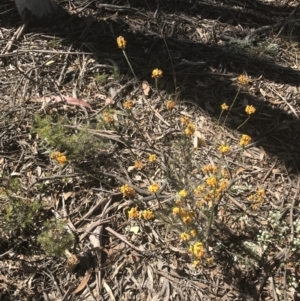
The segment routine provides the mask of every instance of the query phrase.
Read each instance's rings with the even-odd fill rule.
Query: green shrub
[[[66,225],[66,221],[52,219],[44,224],[45,230],[39,235],[37,239],[43,249],[47,255],[55,257],[59,257],[63,255],[66,249],[70,248],[74,242],[74,236],[69,230]]]
[[[34,223],[43,205],[37,200],[31,201],[27,201],[23,199],[14,197],[8,197],[7,203],[4,207],[4,211],[3,228],[6,231],[13,231],[17,229],[23,229],[29,226]]]
[[[35,131],[40,137],[44,139],[53,147],[67,153],[68,158],[75,159],[79,159],[86,155],[96,155],[99,149],[104,149],[108,148],[108,144],[103,141],[89,132],[88,126],[84,126],[77,132],[69,128],[69,124],[66,118],[59,116],[47,116],[43,118],[36,116],[35,121]]]

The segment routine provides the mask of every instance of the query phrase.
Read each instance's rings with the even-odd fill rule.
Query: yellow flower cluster
[[[219,180],[218,186],[220,191],[220,192],[224,192],[228,187],[228,181],[226,179],[223,179]]]
[[[208,174],[213,174],[217,173],[218,169],[218,167],[210,164],[203,166],[201,170],[202,170],[203,173]]]
[[[190,210],[185,210],[184,208],[178,207],[174,207],[172,211],[174,215],[179,215],[181,219],[184,224],[191,224],[195,216],[195,215],[194,211]]]
[[[154,213],[150,210],[144,210],[141,214],[141,215],[145,220],[149,220],[154,219]]]
[[[262,204],[264,200],[265,195],[265,191],[262,189],[260,189],[258,190],[248,198],[251,203],[251,207],[253,210],[257,210]]]
[[[216,177],[210,177],[206,179],[206,181],[207,185],[211,187],[215,187],[217,185],[217,181]]]
[[[157,157],[156,154],[150,154],[148,160],[148,161],[152,163],[156,161]]]
[[[131,187],[127,184],[123,185],[122,185],[120,189],[120,190],[124,197],[127,197],[132,198],[136,196],[136,191]]]
[[[229,109],[229,106],[225,103],[224,103],[221,105],[221,109],[224,111]]]
[[[196,258],[201,260],[205,256],[205,252],[203,244],[201,242],[197,242],[195,243],[190,245],[189,250],[189,252],[193,254]]]
[[[194,123],[190,122],[185,129],[185,134],[188,136],[192,136],[194,133],[196,129],[196,127]]]
[[[108,113],[104,113],[103,115],[104,121],[106,124],[110,124],[114,123],[114,119],[113,115]]]
[[[182,232],[180,236],[181,240],[185,241],[189,241],[191,237],[189,233],[185,232],[183,232],[183,234]]]
[[[178,207],[174,207],[172,211],[174,215],[176,215],[180,213],[180,208]]]
[[[189,233],[187,232],[182,232],[180,235],[181,240],[184,241],[189,241],[191,238],[196,236],[197,234],[197,230],[195,229],[191,229]]]
[[[194,191],[194,192],[196,195],[200,195],[205,189],[205,186],[203,185],[199,185]]]
[[[243,75],[239,75],[238,79],[238,83],[242,85],[244,85],[248,84],[249,80],[249,78],[245,75],[241,74]]]
[[[157,79],[162,77],[163,75],[163,74],[162,70],[161,70],[157,68],[153,70],[152,73],[152,78],[156,78]]]
[[[144,165],[141,161],[137,160],[136,162],[135,160],[134,167],[136,170],[142,170],[144,167]]]
[[[148,188],[149,192],[152,193],[156,193],[160,188],[160,186],[156,183],[151,184]]]
[[[207,165],[203,166],[202,170],[207,176],[205,183],[198,186],[194,189],[194,193],[196,198],[198,198],[198,201],[196,201],[196,207],[201,208],[205,203],[211,208],[214,202],[218,200],[228,187],[227,172],[223,169],[217,167],[210,164]]]
[[[239,143],[242,147],[246,147],[250,142],[251,141],[251,137],[245,134],[243,135],[242,136]]]
[[[254,114],[256,111],[255,107],[251,105],[247,105],[245,109],[245,112],[249,115]]]
[[[169,110],[173,109],[176,105],[176,103],[174,101],[170,100],[169,99],[166,103],[166,108]]]
[[[186,116],[184,116],[180,118],[180,121],[182,125],[186,125],[190,123],[190,118]]]
[[[226,143],[221,144],[218,148],[218,149],[223,155],[227,154],[230,150],[230,146]]]
[[[139,211],[135,206],[128,211],[128,217],[131,219],[135,219],[144,218],[145,220],[149,220],[154,219],[154,213],[150,210]]]
[[[117,44],[120,49],[125,49],[126,47],[126,41],[123,36],[119,36],[117,39]]]
[[[195,215],[194,211],[190,210],[188,211],[186,211],[184,215],[180,218],[182,218],[182,222],[185,224],[190,224],[192,223],[195,216]]]
[[[191,236],[195,237],[197,234],[197,230],[196,229],[192,229],[190,232]]]
[[[186,198],[188,194],[186,190],[184,189],[180,191],[179,190],[178,195],[182,198]]]
[[[131,100],[126,100],[128,101],[125,101],[123,105],[126,110],[131,110],[134,104],[135,103]]]
[[[67,158],[66,157],[63,153],[59,152],[54,152],[50,155],[51,159],[55,160],[60,164],[62,165],[66,163],[67,162]]]
[[[128,212],[128,215],[130,219],[138,219],[140,216],[140,214],[137,208],[135,207],[131,208]]]

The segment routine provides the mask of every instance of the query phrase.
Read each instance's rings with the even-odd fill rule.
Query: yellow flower
[[[187,197],[188,194],[186,190],[184,189],[180,191],[179,191],[178,195],[183,198]]]
[[[201,170],[202,170],[203,173],[213,173],[213,174],[217,172],[218,169],[217,166],[214,166],[210,164],[203,166]]]
[[[196,229],[192,229],[190,232],[190,233],[194,238],[197,234],[197,230]]]
[[[238,81],[241,85],[245,85],[248,84],[249,80],[249,78],[245,75],[241,74],[243,75],[239,75],[238,80]]]
[[[126,47],[126,41],[123,36],[119,36],[117,39],[117,44],[120,49],[125,49]]]
[[[127,184],[123,185],[122,185],[120,189],[120,190],[124,197],[128,197],[131,198],[135,196],[136,195],[136,191],[131,187]]]
[[[259,206],[261,206],[264,200],[265,192],[263,189],[259,189],[261,190],[258,190],[253,194],[248,197],[249,201],[252,203],[251,206],[251,207],[253,210],[257,210]]]
[[[205,253],[203,245],[201,242],[196,242],[195,244],[190,246],[190,249],[189,249],[192,254],[199,259],[202,259],[204,257]]]
[[[199,185],[194,191],[194,192],[196,195],[200,195],[202,191],[203,192],[205,188],[205,186],[203,185]]]
[[[194,123],[189,123],[186,128],[185,130],[185,134],[188,136],[189,136],[193,135],[196,129],[196,127]]]
[[[51,152],[50,158],[56,160],[57,157],[63,154],[59,152],[53,152],[52,154]]]
[[[200,263],[200,261],[198,260],[194,260],[193,263],[194,267],[197,268],[199,267]]]
[[[190,236],[187,232],[183,232],[183,234],[182,232],[180,236],[181,240],[186,241],[190,240]]]
[[[107,114],[104,114],[104,121],[106,124],[110,124],[114,123],[114,119],[113,115],[109,114],[105,113]]]
[[[265,195],[265,190],[261,189],[257,191],[256,194],[256,195],[260,197],[264,197]]]
[[[225,103],[224,103],[221,105],[221,109],[224,111],[229,109],[229,106]]]
[[[131,208],[128,212],[128,215],[130,219],[135,219],[139,218],[140,214],[136,207]]]
[[[67,162],[67,158],[66,157],[63,153],[59,152],[56,152],[52,153],[50,157],[58,162],[58,163],[62,165],[66,163]]]
[[[251,141],[251,137],[247,135],[243,134],[245,135],[242,135],[242,136],[239,143],[242,147],[246,147],[250,142]]]
[[[228,181],[224,179],[223,179],[219,181],[218,185],[221,192],[225,191],[227,189],[228,185]]]
[[[160,186],[156,183],[151,184],[148,188],[149,192],[154,193],[156,193],[160,188]]]
[[[224,143],[223,144],[219,146],[218,150],[223,154],[225,154],[229,152],[230,150],[230,146],[228,144]]]
[[[256,111],[255,107],[251,105],[247,105],[245,109],[245,112],[249,115],[250,115],[256,112]]]
[[[137,160],[136,162],[135,160],[134,167],[136,170],[142,170],[144,166],[144,165],[141,161]]]
[[[148,159],[150,163],[151,162],[152,163],[156,161],[157,157],[156,154],[150,154]]]
[[[217,183],[217,179],[215,177],[211,177],[207,179],[206,178],[206,182],[208,186],[215,187]]]
[[[187,211],[189,212],[185,212],[182,217],[182,220],[184,224],[190,224],[193,220],[194,216],[194,212],[192,211]]]
[[[144,210],[142,213],[143,218],[146,220],[154,219],[154,213],[150,210]]]
[[[152,78],[157,78],[155,79],[161,78],[163,74],[162,70],[161,70],[157,68],[153,70],[152,73]]]
[[[166,103],[166,108],[169,110],[173,109],[176,105],[176,103],[174,101],[170,100],[169,99]]]
[[[172,209],[172,213],[175,215],[179,214],[180,210],[180,208],[179,207],[175,207]]]
[[[190,123],[190,118],[186,116],[184,116],[180,118],[181,123],[182,125],[186,125]]]
[[[57,157],[56,161],[57,160],[60,165],[61,163],[61,165],[66,163],[67,161],[67,159],[65,155],[64,155]]]
[[[124,108],[127,110],[131,110],[133,106],[134,102],[132,100],[128,100],[124,102]]]
[[[209,192],[210,198],[210,200],[214,200],[219,198],[220,196],[220,190],[218,189],[214,189]]]

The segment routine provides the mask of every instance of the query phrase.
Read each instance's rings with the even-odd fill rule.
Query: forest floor
[[[58,1],[68,14],[62,18],[54,18],[51,24],[30,23],[23,27],[13,1],[5,0],[0,3],[0,188],[1,213],[0,220],[0,300],[111,300],[204,300],[299,300],[299,258],[300,236],[299,208],[300,168],[300,45],[300,7],[296,0],[243,1],[239,0],[225,0],[123,1]],[[126,47],[118,49],[117,40],[121,35],[126,41]],[[253,106],[256,111],[248,115],[244,111],[246,106]]]

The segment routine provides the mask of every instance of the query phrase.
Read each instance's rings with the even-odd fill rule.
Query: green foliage
[[[97,82],[97,83],[101,84],[105,83],[107,79],[107,75],[105,74],[96,73],[95,75],[94,73],[94,77]]]
[[[99,149],[105,149],[109,147],[105,142],[91,134],[87,126],[83,127],[78,133],[73,133],[64,125],[68,125],[66,118],[58,116],[47,116],[43,118],[36,116],[35,121],[36,121],[35,130],[39,135],[43,138],[52,146],[67,153],[67,156],[72,159],[77,159],[86,155],[92,155],[96,154]]]
[[[68,229],[65,221],[52,219],[52,220],[48,221],[44,224],[45,230],[39,235],[37,239],[43,249],[47,255],[55,257],[59,257],[63,255],[65,250],[71,247],[74,243],[74,236]]]
[[[113,60],[111,59],[107,59],[107,61],[108,61],[112,64],[113,68],[113,75],[115,80],[118,80],[120,76],[120,72],[118,64]]]
[[[59,40],[58,38],[58,40],[54,38],[54,39],[48,42],[50,48],[54,48],[56,49],[60,47],[61,47],[62,43],[62,40]]]
[[[21,188],[20,182],[18,178],[11,178],[8,183],[8,186],[9,190],[10,190],[15,193]]]
[[[43,205],[37,200],[31,201],[26,201],[22,199],[14,197],[8,197],[8,202],[6,206],[4,206],[3,215],[4,216],[3,221],[3,229],[6,231],[13,231],[17,229],[23,229],[29,226],[34,223]]]

